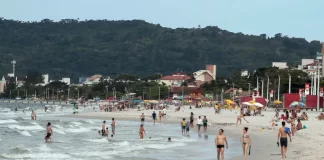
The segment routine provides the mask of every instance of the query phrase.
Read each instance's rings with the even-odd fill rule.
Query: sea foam
[[[46,130],[44,128],[39,125],[30,126],[26,126],[14,125],[9,125],[8,128],[13,129],[25,130],[34,131],[39,130],[37,131]]]
[[[20,133],[25,136],[33,136],[27,131],[21,131]]]
[[[7,119],[9,120],[0,120],[0,124],[13,123],[17,123],[17,121],[12,119]]]

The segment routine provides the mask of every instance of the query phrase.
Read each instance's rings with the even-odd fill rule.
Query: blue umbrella
[[[291,103],[289,107],[291,108],[295,106],[305,107],[306,105],[304,103],[296,101],[295,101]]]

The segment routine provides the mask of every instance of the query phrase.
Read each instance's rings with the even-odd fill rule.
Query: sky
[[[222,29],[234,32],[241,32],[245,34],[250,34],[259,35],[264,33],[271,37],[278,33],[292,37],[306,38],[308,41],[315,40],[324,41],[324,0],[1,0],[0,9],[0,17],[23,21],[39,21],[47,18],[56,21],[63,19],[77,19],[82,20],[89,19],[126,20],[139,19],[166,27],[175,28],[181,27],[190,28],[194,27],[217,26]]]

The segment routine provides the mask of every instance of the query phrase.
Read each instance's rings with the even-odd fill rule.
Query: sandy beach
[[[237,137],[237,141],[239,142],[243,127],[249,127],[249,133],[252,138],[251,154],[247,159],[256,160],[264,159],[269,160],[274,160],[281,159],[280,150],[276,143],[277,139],[278,129],[281,125],[281,123],[277,122],[278,126],[271,128],[271,124],[270,122],[275,113],[273,110],[263,111],[263,116],[250,116],[245,118],[250,122],[248,124],[242,119],[242,125],[235,126],[236,118],[239,112],[234,110],[232,111],[222,110],[221,114],[215,114],[213,108],[195,108],[189,109],[189,106],[183,106],[180,111],[175,112],[174,107],[170,107],[167,113],[167,119],[163,119],[161,123],[172,123],[179,124],[183,117],[189,120],[190,112],[194,113],[196,119],[199,115],[203,116],[203,115],[207,116],[210,125],[206,134],[215,135],[218,133],[219,127],[225,130],[224,134],[232,137],[233,138]],[[324,159],[324,153],[321,152],[324,144],[323,135],[324,137],[324,121],[318,121],[315,117],[320,113],[308,111],[309,119],[308,121],[302,121],[303,125],[306,125],[307,129],[299,130],[292,138],[292,142],[288,143],[287,160],[317,160]],[[78,118],[101,119],[110,119],[114,117],[117,120],[133,120],[140,121],[140,113],[144,113],[146,117],[146,122],[152,122],[151,117],[153,110],[149,110],[139,111],[130,109],[131,110],[119,112],[93,112],[81,113],[74,115],[67,115],[64,117]],[[243,156],[232,158],[235,160],[243,159]],[[216,149],[215,151],[215,158],[216,156]],[[192,129],[196,131],[198,129]],[[288,127],[290,127],[289,123]]]

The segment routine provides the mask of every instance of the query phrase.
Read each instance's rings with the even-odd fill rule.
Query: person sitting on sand
[[[237,126],[239,121],[240,123],[241,126],[242,118],[248,123],[249,123],[245,118],[245,114],[241,114],[238,116],[237,117],[236,127]]]
[[[146,134],[145,131],[144,126],[143,128],[143,124],[140,125],[139,133],[140,139],[143,139],[144,138],[144,134]]]
[[[324,120],[324,114],[322,112],[320,115],[316,117],[319,121]]]
[[[302,124],[300,119],[298,119],[298,122],[296,128],[297,131],[302,129]]]

